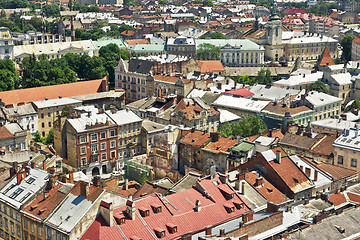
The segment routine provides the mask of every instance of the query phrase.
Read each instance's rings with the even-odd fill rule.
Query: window
[[[51,117],[51,113],[49,111],[48,116],[49,117]]]
[[[115,148],[116,146],[116,141],[111,141],[110,144],[110,148]]]
[[[10,225],[11,233],[14,233],[15,231],[14,227],[14,223],[12,222],[10,222]]]
[[[16,230],[17,236],[20,236],[21,234],[20,229],[20,225],[17,224],[16,226]]]
[[[338,158],[338,164],[341,164],[342,166],[343,162],[343,156],[339,155]]]
[[[97,134],[92,134],[91,137],[91,141],[97,141]]]
[[[48,122],[48,126],[51,127],[51,122]]]
[[[100,139],[105,139],[106,137],[106,136],[105,132],[101,132],[100,135]]]
[[[24,190],[20,188],[19,188],[15,190],[9,197],[13,199],[14,199],[21,194]]]
[[[33,234],[34,232],[34,224],[32,223],[30,223],[30,230]]]
[[[116,158],[116,151],[111,151],[110,154],[111,159],[112,158]]]
[[[41,236],[42,236],[42,227],[38,227],[38,235]]]
[[[101,150],[106,150],[106,143],[104,142],[105,143],[101,143]]]
[[[42,112],[41,114],[41,118],[43,119],[44,118],[44,114]]]
[[[22,202],[30,196],[32,194],[29,192],[19,200],[21,201],[19,202]]]
[[[43,124],[42,122],[42,128],[46,127],[45,126],[44,122]]]
[[[110,137],[114,137],[115,135],[115,130],[110,130]]]
[[[104,160],[106,160],[106,153],[102,153],[101,155],[101,159]]]
[[[85,143],[85,136],[80,136],[79,142],[81,143]]]
[[[81,158],[81,165],[84,166],[86,165],[86,158]]]
[[[91,151],[94,152],[98,151],[98,144],[91,144]]]
[[[26,183],[31,184],[35,181],[35,178],[31,177],[29,177],[26,181]]]
[[[355,159],[351,159],[351,167],[357,167],[357,160]]]
[[[87,154],[86,153],[86,147],[81,147],[80,149],[81,155]]]

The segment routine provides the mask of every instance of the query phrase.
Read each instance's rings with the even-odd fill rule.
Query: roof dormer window
[[[225,204],[224,206],[227,212],[230,213],[234,212],[235,211],[235,207],[233,205],[229,204]]]
[[[166,234],[165,235],[165,230],[160,228],[158,228],[154,229],[155,232],[157,237],[160,238],[164,238]]]
[[[166,225],[170,234],[176,233],[177,231],[177,226],[173,224],[169,223],[167,224]]]
[[[160,213],[162,209],[161,210],[161,205],[152,205],[152,210],[153,208],[154,213]]]
[[[143,208],[139,208],[140,213],[142,217],[147,217],[151,214],[150,213],[149,209]]]

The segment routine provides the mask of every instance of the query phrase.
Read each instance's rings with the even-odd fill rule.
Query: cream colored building
[[[346,129],[344,133],[334,141],[334,162],[333,164],[354,170],[358,172],[360,171],[360,157],[359,159],[360,151],[360,144],[359,127],[357,126],[354,128]]]
[[[64,107],[68,105],[71,106],[76,107],[81,105],[82,103],[83,102],[72,98],[58,98],[60,99],[55,99],[39,101],[33,103],[34,106],[38,113],[38,130],[41,136],[44,137],[48,135],[49,131],[53,128],[53,124],[56,119],[57,116],[60,115]]]
[[[9,29],[5,27],[0,27],[0,59],[13,59],[14,55],[13,56],[14,42],[13,38]]]
[[[83,55],[87,54],[90,56],[98,55],[96,48],[92,40],[80,40],[82,41],[62,42],[50,43],[40,44],[36,44],[20,45],[14,46],[14,50],[13,57],[19,61],[23,60],[23,58],[31,56],[33,53],[39,60],[42,55],[46,55],[47,59],[52,59],[64,57],[63,56],[68,53],[73,53],[79,55]]]
[[[356,37],[358,38],[353,39],[352,43],[351,56],[351,60],[353,61],[360,60],[360,37]]]

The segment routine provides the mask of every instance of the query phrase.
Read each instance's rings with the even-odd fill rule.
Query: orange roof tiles
[[[281,115],[285,116],[285,112],[289,112],[291,117],[292,117],[295,115],[311,111],[311,109],[305,106],[296,107],[296,108],[283,107],[282,105],[277,105],[269,104],[263,109],[264,113],[265,111],[270,113],[271,114]]]
[[[194,132],[190,132],[180,140],[181,143],[186,144],[194,145],[199,146],[205,146],[203,145],[210,141],[210,134],[208,133],[203,132],[195,130]]]
[[[64,184],[58,182],[55,187],[51,189],[48,193],[48,195],[44,200],[44,195],[42,194],[40,195],[28,204],[24,206],[23,211],[36,217],[42,220],[46,219],[58,205],[62,200],[66,197],[67,193],[63,191],[59,191],[59,190],[63,185]]]
[[[203,149],[208,150],[229,153],[228,150],[229,149],[237,143],[237,139],[233,139],[230,137],[226,138],[222,137],[219,136],[219,140],[215,142],[211,142]]]
[[[5,126],[0,126],[0,140],[11,138],[15,137],[7,130]]]
[[[334,65],[335,65],[335,64],[331,57],[327,47],[326,46],[321,56],[321,60],[320,61],[319,66]]]
[[[328,200],[334,204],[336,206],[338,206],[342,204],[347,202],[345,195],[342,193],[335,193],[330,195]]]
[[[279,150],[282,152],[281,157],[281,162],[280,164],[275,161],[270,161],[269,163],[271,166],[282,179],[291,190],[295,193],[311,185],[311,182],[306,176],[297,166],[286,154],[282,149],[282,148],[279,147],[271,150],[276,154],[276,151]]]
[[[127,36],[129,37],[135,35],[135,32],[131,30],[124,30],[124,31],[120,33],[120,35]]]
[[[277,138],[282,139],[284,136],[281,131],[281,129],[273,129],[275,130],[271,130],[267,132],[265,132],[255,135],[248,137],[248,141],[252,142],[258,138],[258,137],[262,136],[272,138],[274,138],[279,137]]]
[[[249,184],[253,186],[256,191],[257,191],[264,197],[269,201],[276,204],[280,204],[290,200],[289,198],[282,193],[275,187],[269,182],[265,179],[262,180],[263,184],[260,186],[255,186],[256,180],[259,177],[254,173],[256,172],[247,172],[249,173],[245,173],[245,179]]]
[[[150,44],[148,40],[146,39],[133,39],[129,40],[126,40],[126,43],[130,45],[145,44]]]
[[[216,72],[225,71],[223,64],[218,60],[213,60],[203,61],[197,60],[199,61],[196,61],[199,66],[201,70],[201,73],[209,73]]]
[[[334,181],[354,175],[357,172],[354,170],[348,169],[343,167],[337,166],[331,164],[323,163],[318,163],[320,164],[316,164],[316,167],[325,173],[329,175],[333,178]]]
[[[178,111],[182,111],[184,114],[186,119],[190,121],[195,119],[199,119],[203,117],[200,114],[200,112],[204,110],[195,100],[189,99],[182,99],[180,102],[173,111],[173,113],[176,113]],[[211,106],[207,111],[209,115],[209,116],[213,116],[218,115],[221,113],[215,109],[215,108]],[[192,103],[189,103],[189,101],[192,101]]]
[[[326,135],[316,144],[311,148],[311,151],[317,154],[325,156],[329,156],[333,154],[333,144],[337,137],[334,135],[330,136]]]
[[[353,193],[349,192],[347,192],[347,197],[348,197],[350,201],[360,203],[360,195],[358,194]]]
[[[158,74],[160,75],[155,75],[154,77],[155,81],[159,81],[171,83],[175,84],[179,79],[179,77],[175,77],[171,76],[162,75]],[[185,84],[190,82],[190,80],[188,79],[183,78],[182,80]]]
[[[21,102],[25,103],[39,101],[47,99],[56,99],[60,96],[64,98],[65,97],[70,97],[89,94],[100,92],[102,92],[108,89],[106,76],[104,79],[77,82],[73,83],[64,84],[48,86],[22,89],[0,92],[0,99],[7,104],[17,104]]]

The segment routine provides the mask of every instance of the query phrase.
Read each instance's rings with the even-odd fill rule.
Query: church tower
[[[275,1],[273,1],[273,6],[271,10],[271,16],[269,20],[266,25],[265,42],[264,49],[265,47],[265,56],[266,60],[277,61],[279,61],[280,57],[283,57],[284,48],[282,44],[282,23],[278,15],[277,14],[277,9]]]
[[[266,25],[266,44],[271,45],[281,45],[282,43],[282,24],[280,19],[278,15],[277,14],[277,9],[275,1],[274,0],[273,5],[271,12],[271,16],[270,19]]]

